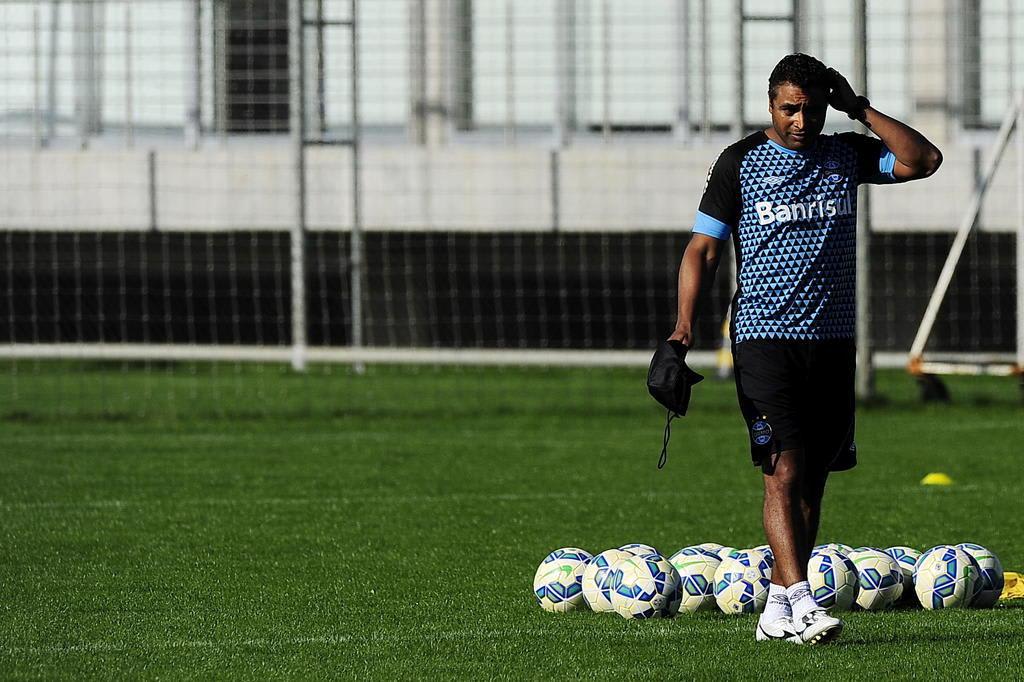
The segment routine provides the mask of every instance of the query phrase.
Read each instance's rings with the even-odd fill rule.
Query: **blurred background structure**
[[[1001,124],[1024,81],[1024,0],[965,1],[675,0],[11,0],[0,4],[0,355],[13,374],[30,376],[44,359],[288,363],[300,370],[309,362],[537,363],[645,365],[650,350],[675,324],[675,276],[709,167],[723,147],[768,123],[766,85],[772,66],[788,52],[807,51],[843,72],[879,109],[911,124],[941,146],[946,162],[934,178],[905,186],[862,189],[861,365],[903,365],[965,211],[980,185]],[[1021,146],[1010,143],[993,176],[928,340],[929,351],[1024,366],[1020,348]],[[727,258],[698,331],[701,350],[717,348],[732,286]],[[845,116],[831,112],[826,131],[853,130]],[[870,372],[862,373],[862,394],[870,393]]]

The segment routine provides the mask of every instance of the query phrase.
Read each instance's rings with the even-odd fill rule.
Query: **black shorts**
[[[851,469],[856,465],[856,447],[854,442],[856,353],[853,340],[822,341],[749,340],[733,345],[734,370],[739,403],[749,433],[753,463],[768,471],[774,455],[790,449],[804,449],[808,469],[820,471],[839,471]]]

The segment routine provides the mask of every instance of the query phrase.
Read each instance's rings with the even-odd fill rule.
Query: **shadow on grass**
[[[976,637],[968,637],[963,635],[969,630],[962,630],[958,632],[939,632],[933,631],[921,632],[905,631],[881,633],[875,635],[842,637],[828,646],[841,648],[850,647],[860,647],[876,645],[897,645],[903,647],[913,644],[936,644],[957,642],[963,643],[974,639],[985,642],[1010,641],[1019,642],[1022,634],[1018,631],[1004,632],[979,632]]]

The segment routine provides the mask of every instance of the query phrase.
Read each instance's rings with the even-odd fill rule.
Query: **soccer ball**
[[[895,546],[883,550],[888,554],[897,562],[902,574],[903,591],[900,602],[912,602],[915,598],[913,577],[914,569],[921,556],[921,552],[906,546]]]
[[[812,556],[808,564],[807,575],[813,597],[818,605],[831,611],[849,611],[856,600],[858,592],[858,575],[854,564],[847,556],[832,550],[821,550]]]
[[[657,549],[650,545],[639,543],[633,543],[625,545],[618,548],[619,550],[624,551],[632,555],[641,556],[652,554],[660,554]]]
[[[723,561],[731,557],[737,550],[735,548],[728,546],[722,546],[717,550],[717,554],[719,558]]]
[[[927,609],[937,609],[969,606],[977,591],[977,585],[981,577],[977,561],[964,551],[955,547],[948,547],[941,549],[935,548],[922,557],[917,567],[915,578],[915,591],[922,606]]]
[[[717,605],[724,613],[758,613],[763,610],[768,596],[771,577],[771,568],[764,569],[762,561],[755,560],[752,565],[745,564],[736,558],[726,558],[716,569],[714,577],[714,592]]]
[[[670,559],[671,562],[676,556],[704,556],[714,558],[720,560],[717,549],[708,546],[716,543],[703,543],[705,544],[685,547],[677,551]]]
[[[950,549],[959,549],[955,545],[941,544],[926,550],[918,560],[914,571],[913,578],[916,585],[917,574],[917,570],[921,565],[923,559],[931,554],[944,551]],[[973,604],[973,600],[983,588],[983,580],[979,580],[975,585],[974,595],[969,599]],[[969,560],[977,564],[977,562],[972,555],[968,553]],[[979,576],[981,571],[980,565],[977,566]]]
[[[711,607],[715,604],[714,585],[714,575],[721,562],[717,555],[701,548],[689,547],[676,552],[669,560],[680,576],[681,596],[680,612],[692,612]]]
[[[723,548],[722,544],[711,542],[705,542],[697,545],[691,546],[698,548],[706,550],[716,555],[717,557],[717,552]]]
[[[679,608],[681,599],[680,580],[679,574],[669,561],[657,553],[644,556],[628,556],[616,562],[612,568],[607,582],[611,596],[611,603],[615,611],[625,618],[630,619],[665,618],[674,616]]]
[[[846,555],[851,557],[856,554],[865,552],[874,551],[885,551],[880,548],[869,546],[859,546],[848,551]]]
[[[543,560],[537,570],[534,580],[534,593],[539,604],[545,611],[566,612],[577,608],[583,601],[582,579],[585,568],[592,556],[585,550],[569,547],[555,550]]]
[[[631,556],[628,552],[617,549],[608,549],[593,557],[587,564],[582,574],[582,587],[584,600],[593,612],[610,612],[614,610],[610,601],[610,591],[608,587],[608,579],[612,566],[621,559]]]
[[[880,550],[862,548],[851,553],[849,558],[854,564],[857,572],[859,588],[855,603],[864,610],[881,610],[889,607],[900,598],[903,588],[902,572],[897,563],[891,556]]]
[[[753,549],[761,552],[768,557],[771,562],[774,563],[774,554],[769,544],[763,544],[758,546],[753,548]]]
[[[971,606],[977,608],[988,608],[994,606],[998,600],[1004,586],[1004,576],[1001,563],[996,555],[979,545],[972,543],[961,543],[955,546],[962,550],[975,559],[980,567],[980,587],[971,602]]]
[[[758,568],[765,572],[770,576],[772,568],[774,564],[774,557],[770,552],[766,553],[756,547],[752,549],[736,550],[729,557],[735,559],[745,566]]]
[[[932,553],[942,550],[956,548],[953,545],[941,544],[924,551],[918,559],[913,572],[913,578],[916,585],[917,573],[919,568],[922,564],[923,560]]]
[[[815,546],[815,547],[811,554],[826,550],[836,551],[843,555],[848,557],[854,548],[848,545],[841,543],[828,543]]]

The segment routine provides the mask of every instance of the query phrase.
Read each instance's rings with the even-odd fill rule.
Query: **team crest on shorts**
[[[768,422],[764,419],[756,419],[751,425],[750,429],[751,439],[754,445],[759,446],[763,446],[771,442],[773,433],[772,428]]]

